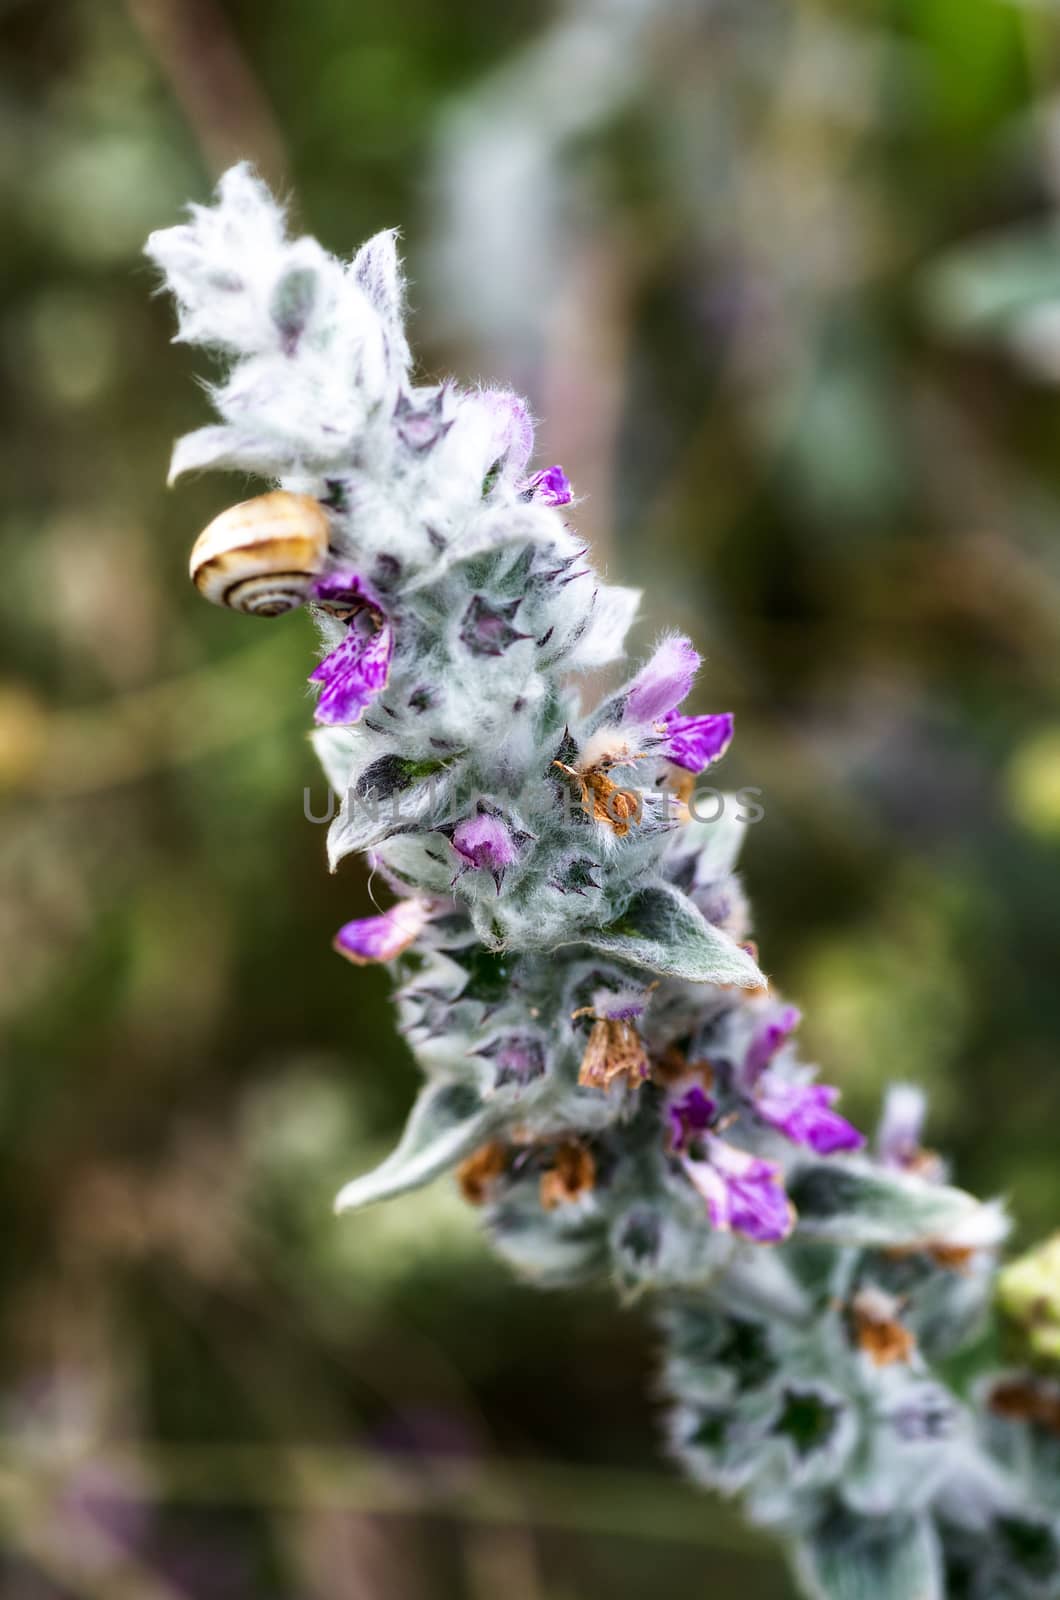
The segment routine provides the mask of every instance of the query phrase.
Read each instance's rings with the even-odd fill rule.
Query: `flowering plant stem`
[[[959,1395],[946,1379],[948,1358],[973,1338],[991,1305],[1004,1214],[947,1183],[943,1163],[921,1147],[922,1097],[907,1085],[891,1090],[872,1149],[796,1051],[798,1016],[761,972],[735,864],[748,815],[737,796],[703,811],[695,781],[728,747],[732,716],[684,711],[700,661],[691,640],[671,634],[613,693],[583,705],[579,678],[619,661],[638,595],[600,580],[569,521],[574,491],[560,467],[532,467],[533,427],[524,402],[506,391],[415,383],[403,325],[403,288],[393,234],[377,235],[345,266],[308,239],[288,239],[281,210],[244,166],[223,178],[217,202],[148,242],[180,309],[179,337],[212,347],[226,368],[212,396],[221,420],[179,441],[172,473],[221,466],[268,479],[270,491],[220,517],[195,548],[195,579],[209,599],[263,616],[308,603],[321,629],[315,744],[341,804],[328,832],[330,865],[363,851],[392,898],[388,909],[340,928],[334,947],[353,963],[386,962],[394,975],[399,1024],[426,1077],[397,1149],[376,1171],[353,1178],[336,1202],[346,1212],[453,1173],[500,1255],[544,1288],[610,1278],[623,1300],[650,1295],[664,1341],[671,1450],[696,1481],[739,1498],[748,1518],[785,1538],[805,1594],[829,1600],[921,1600],[1060,1595],[1060,1393],[1034,1374],[986,1375]]]

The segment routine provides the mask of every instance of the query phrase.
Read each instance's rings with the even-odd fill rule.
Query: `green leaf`
[[[899,1172],[892,1172],[852,1160],[845,1163],[834,1159],[802,1165],[787,1180],[787,1190],[798,1213],[797,1236],[860,1246],[910,1246],[947,1243],[972,1247],[996,1243],[1005,1231],[1003,1215],[997,1207],[983,1204],[964,1191]]]
[[[446,1082],[429,1085],[417,1098],[398,1146],[379,1167],[345,1185],[335,1200],[335,1210],[341,1212],[353,1210],[422,1186],[453,1166],[487,1140],[498,1118],[495,1108],[484,1105],[477,1091],[465,1083]]]
[[[659,883],[639,891],[631,900],[624,914],[609,926],[580,934],[573,941],[654,972],[693,982],[708,982],[753,988],[766,982],[753,959],[725,933],[711,925],[688,899],[670,886]]]
[[[940,1556],[934,1528],[926,1517],[864,1518],[838,1508],[819,1526],[814,1536],[796,1546],[795,1568],[808,1600],[945,1600]]]

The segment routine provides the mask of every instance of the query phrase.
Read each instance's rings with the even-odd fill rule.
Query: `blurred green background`
[[[528,0],[0,0],[2,630],[0,634],[0,1595],[16,1599],[629,1600],[651,1593],[777,1600],[793,1591],[769,1544],[666,1471],[648,1319],[599,1295],[541,1295],[511,1282],[448,1185],[337,1223],[331,1195],[391,1141],[416,1085],[378,973],[350,971],[328,949],[336,925],[370,908],[360,866],[327,876],[323,831],[303,814],[326,799],[307,741],[312,628],[303,615],[267,626],[204,607],[186,582],[186,550],[206,519],[254,487],[210,477],[164,489],[171,440],[208,419],[200,356],[170,343],[174,322],[139,250],[243,155],[292,197],[295,222],[343,254],[381,226],[402,226],[422,372],[519,385],[541,418],[539,462],[561,461],[584,497],[578,520],[613,578],[646,586],[638,645],[679,624],[709,657],[699,706],[739,714],[724,782],[759,786],[766,819],[750,832],[746,867],[766,968],[805,1009],[804,1042],[867,1125],[888,1078],[920,1080],[933,1096],[932,1136],[970,1187],[1009,1195],[1027,1241],[1057,1223],[1060,900],[1060,8],[982,0],[581,0],[541,7]]]

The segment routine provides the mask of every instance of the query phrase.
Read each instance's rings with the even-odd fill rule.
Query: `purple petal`
[[[498,874],[516,860],[518,852],[510,831],[501,819],[486,812],[482,812],[459,823],[454,830],[452,838],[453,846],[469,868],[482,869]]]
[[[734,720],[731,713],[713,714],[697,716],[681,716],[676,712],[672,712],[662,721],[665,729],[662,748],[667,758],[676,765],[698,774],[724,753],[732,739]]]
[[[538,471],[530,478],[527,487],[532,493],[535,500],[547,506],[556,507],[570,504],[573,499],[573,491],[568,478],[561,466],[555,465]]]
[[[685,1150],[693,1137],[706,1131],[713,1121],[716,1113],[716,1104],[699,1084],[692,1086],[678,1099],[670,1103],[667,1114],[670,1122],[671,1147],[676,1153]]]
[[[317,579],[312,588],[313,598],[321,607],[342,620],[347,620],[367,606],[382,615],[382,603],[373,588],[358,574],[347,570],[327,574]]]
[[[731,1181],[731,1228],[757,1243],[781,1242],[790,1234],[794,1223],[793,1208],[778,1176]]]
[[[707,1161],[695,1161],[686,1159],[684,1163],[685,1171],[706,1202],[708,1214],[713,1227],[720,1231],[731,1231],[731,1204],[729,1187],[720,1173]]]
[[[781,1183],[779,1167],[735,1147],[708,1133],[709,1160],[705,1161],[686,1161],[685,1166],[692,1181],[704,1196],[713,1227],[723,1231],[736,1230],[756,1242],[777,1242],[787,1237],[793,1225],[793,1210]]]
[[[317,580],[313,592],[318,605],[347,623],[347,632],[341,643],[319,663],[309,679],[323,686],[314,715],[316,722],[331,725],[355,723],[386,685],[394,649],[394,632],[372,588],[356,573],[334,573]]]
[[[793,1142],[810,1148],[820,1155],[862,1148],[866,1140],[857,1129],[831,1108],[839,1096],[839,1090],[827,1085],[786,1083],[768,1070],[759,1080],[753,1103],[757,1115]]]
[[[356,965],[393,960],[416,939],[431,916],[429,902],[416,896],[398,902],[381,915],[350,921],[339,930],[333,941],[333,948]]]
[[[623,720],[632,723],[654,723],[666,718],[687,696],[701,660],[688,639],[679,635],[664,640],[646,665],[633,680],[627,691]]]
[[[789,1005],[774,1008],[767,1021],[759,1026],[752,1035],[743,1063],[743,1080],[746,1087],[752,1086],[781,1047],[798,1026],[801,1020],[801,1014],[796,1006]]]
[[[345,639],[318,666],[310,676],[310,681],[322,684],[323,688],[313,716],[318,723],[332,725],[355,723],[386,686],[394,646],[393,632],[388,621],[376,627],[365,611],[351,621]]]

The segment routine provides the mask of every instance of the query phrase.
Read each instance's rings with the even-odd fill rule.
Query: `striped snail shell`
[[[323,567],[328,550],[329,522],[323,506],[310,496],[278,490],[234,505],[215,518],[198,537],[190,555],[190,576],[201,594],[213,603],[257,616],[274,617],[302,605],[309,597],[311,586]]]

